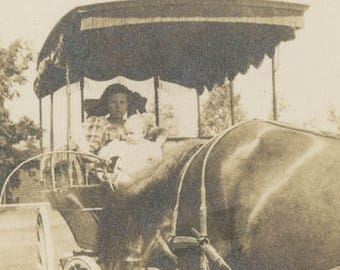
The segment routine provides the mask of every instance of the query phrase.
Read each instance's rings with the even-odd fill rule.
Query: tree
[[[340,132],[340,116],[336,114],[338,113],[336,111],[333,107],[329,112],[329,120],[335,125],[337,132]]]
[[[320,127],[316,118],[314,117],[310,119],[302,124],[304,128],[314,130],[320,130]]]
[[[7,175],[21,162],[39,150],[36,145],[37,138],[38,140],[41,134],[40,129],[35,125],[33,121],[26,117],[24,117],[17,122],[12,121],[10,118],[9,113],[5,106],[6,101],[10,101],[14,98],[19,96],[18,86],[22,85],[26,82],[25,71],[28,70],[30,62],[33,60],[32,53],[29,47],[24,42],[17,40],[11,44],[8,48],[0,48],[0,169],[0,188],[1,188]]]
[[[277,120],[279,120],[280,116],[281,113],[287,110],[290,106],[288,102],[284,97],[280,97],[278,101],[277,102]],[[268,119],[274,120],[274,114],[272,110],[268,115]]]
[[[201,122],[201,136],[211,136],[216,134],[226,129],[231,125],[230,106],[230,86],[229,82],[226,82],[221,86],[216,85],[211,92],[207,101],[203,106]],[[238,122],[244,120],[245,116],[244,112],[241,110],[239,102],[240,100],[240,94],[236,94],[234,97],[234,110],[235,122]]]
[[[167,103],[160,103],[159,106],[160,104],[159,112],[160,116],[159,123],[160,121],[160,126],[165,128],[167,131],[169,136],[176,136],[178,132],[178,131],[177,125],[175,117],[174,109],[172,105]],[[155,109],[153,106],[149,113],[155,115]]]

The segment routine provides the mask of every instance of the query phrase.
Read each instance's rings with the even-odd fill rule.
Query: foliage
[[[26,159],[37,151],[36,142],[40,135],[40,131],[33,121],[26,117],[23,117],[19,122],[15,122],[10,119],[8,110],[5,107],[5,102],[19,96],[19,93],[17,87],[24,84],[26,82],[25,71],[29,68],[29,64],[32,60],[32,52],[26,44],[19,40],[17,40],[11,44],[8,48],[0,48],[0,165],[1,169],[0,174],[0,189],[7,175],[21,162]]]
[[[320,130],[320,127],[316,118],[314,118],[316,117],[312,118],[302,124],[304,128],[312,130],[318,130],[316,131]]]
[[[161,103],[161,101],[159,105],[160,105],[159,112],[160,116],[159,123],[160,121],[160,126],[164,128],[168,131],[168,135],[171,136],[176,136],[178,132],[177,124],[176,122],[174,108],[171,104],[165,103]],[[155,114],[155,108],[154,107],[149,111],[151,114]]]
[[[332,108],[329,112],[329,120],[335,125],[337,132],[340,132],[340,114],[339,116],[334,108]]]
[[[280,118],[280,114],[288,109],[290,106],[288,102],[284,97],[280,97],[277,101],[277,120],[281,119]],[[268,119],[274,120],[274,115],[272,110],[268,115]]]
[[[216,85],[211,92],[207,101],[203,106],[201,122],[201,136],[211,136],[216,134],[226,129],[231,126],[230,105],[230,86],[229,82],[226,82],[221,86]],[[234,109],[235,123],[242,121],[245,117],[244,113],[240,107],[240,94],[236,94],[234,97]]]
[[[0,48],[0,101],[3,106],[4,100],[9,99],[11,100],[14,97],[20,95],[16,88],[18,85],[22,85],[26,82],[26,78],[23,73],[29,68],[29,64],[32,60],[33,56],[31,51],[28,45],[19,40],[17,40],[11,44],[8,48]]]

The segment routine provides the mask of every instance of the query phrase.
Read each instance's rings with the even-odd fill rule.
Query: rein
[[[220,141],[230,132],[242,124],[241,123],[223,132],[216,137],[212,138],[200,147],[188,161],[183,169],[179,183],[176,203],[173,214],[172,227],[170,238],[168,242],[172,242],[173,249],[201,248],[202,252],[200,260],[200,269],[205,270],[209,270],[209,262],[207,258],[217,264],[220,269],[227,270],[232,270],[230,266],[225,261],[222,256],[218,254],[217,250],[212,246],[208,238],[207,225],[207,213],[206,190],[206,171],[208,162],[212,152]],[[185,178],[190,167],[196,159],[196,158],[204,149],[208,149],[204,156],[201,173],[201,186],[200,191],[201,195],[200,210],[200,231],[198,231],[194,228],[191,229],[192,236],[177,236],[176,233],[178,217],[178,213],[182,188]]]

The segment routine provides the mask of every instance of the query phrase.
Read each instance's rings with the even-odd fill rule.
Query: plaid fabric
[[[124,135],[124,131],[123,126],[109,122],[106,117],[101,117],[93,116],[88,118],[87,118],[83,124],[83,127],[85,132],[88,145],[89,151],[96,153],[104,146],[108,144],[112,140],[116,139],[120,140]]]

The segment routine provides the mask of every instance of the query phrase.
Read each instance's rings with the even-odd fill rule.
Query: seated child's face
[[[145,139],[146,133],[146,129],[143,122],[142,123],[142,119],[133,119],[135,120],[131,121],[128,120],[125,125],[125,129],[127,141],[131,143],[137,143],[137,142]]]

